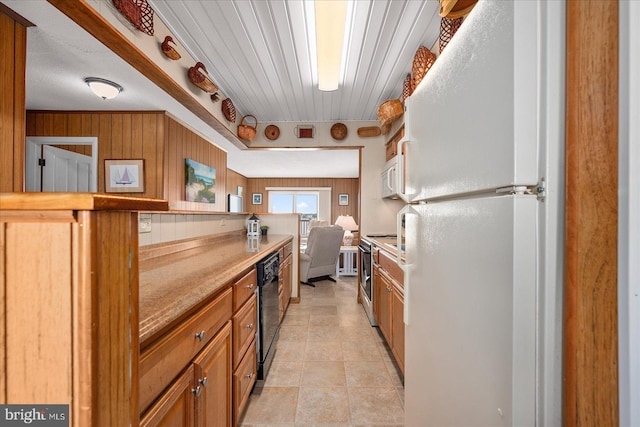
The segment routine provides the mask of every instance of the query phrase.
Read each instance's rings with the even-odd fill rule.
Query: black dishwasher
[[[279,261],[279,256],[277,252],[274,252],[257,263],[258,287],[258,326],[256,334],[257,370],[257,380],[264,380],[266,377],[276,351],[276,346],[279,334],[279,283],[278,279]]]

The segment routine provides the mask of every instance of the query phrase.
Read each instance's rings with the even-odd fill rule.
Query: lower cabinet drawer
[[[208,342],[232,315],[232,290],[228,289],[196,313],[178,325],[159,340],[143,351],[140,357],[140,377],[139,388],[140,408],[143,413],[148,407]]]
[[[238,366],[243,356],[255,338],[257,322],[257,299],[255,293],[233,317],[233,364],[234,368]]]
[[[257,287],[257,272],[254,267],[252,270],[233,284],[234,295],[233,296],[233,310],[237,311],[252,294],[254,294]]]
[[[247,352],[233,375],[234,415],[234,426],[237,422],[248,401],[252,388],[256,380],[257,374],[257,366],[255,340],[253,340]]]

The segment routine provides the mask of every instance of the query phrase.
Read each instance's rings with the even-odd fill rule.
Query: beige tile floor
[[[239,425],[245,427],[310,427],[314,426],[351,427],[382,426],[391,427],[402,426],[404,417],[404,392],[402,378],[393,360],[390,351],[378,329],[370,326],[361,305],[357,304],[357,277],[342,277],[335,283],[328,281],[316,282],[316,287],[301,286],[301,304],[291,304],[282,323],[276,355],[266,380],[257,383]]]

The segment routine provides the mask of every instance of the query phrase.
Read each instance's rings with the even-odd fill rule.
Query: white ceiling
[[[209,73],[225,95],[231,97],[240,114],[253,113],[263,122],[375,120],[378,105],[384,100],[399,97],[404,77],[410,69],[414,53],[420,44],[432,46],[439,32],[438,1],[355,0],[345,78],[339,89],[333,92],[319,92],[314,81],[305,30],[307,5],[303,1],[267,0],[188,0],[150,0],[158,18],[163,19],[183,46],[206,65]],[[240,150],[147,79],[44,0],[3,0],[4,4],[35,24],[28,32],[27,75],[27,108],[49,110],[165,110],[228,152],[229,167],[248,177],[358,177],[358,150],[278,151]],[[103,101],[92,95],[82,80],[90,75],[114,80],[126,88],[115,100]]]
[[[148,0],[156,13],[193,57],[203,62],[214,81],[227,96],[231,97],[237,109],[244,114],[253,114],[262,122],[291,121],[377,120],[377,107],[386,99],[399,98],[405,76],[410,71],[416,49],[422,44],[432,47],[438,35],[440,25],[438,0],[361,0],[349,2],[353,12],[347,26],[348,41],[344,78],[338,90],[331,92],[322,92],[317,89],[317,79],[314,75],[315,49],[314,33],[307,30],[314,27],[313,2],[298,0],[226,0],[222,1],[200,0],[179,1],[171,0]]]

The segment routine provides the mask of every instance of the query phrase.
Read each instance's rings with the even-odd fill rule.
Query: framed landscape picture
[[[261,205],[262,203],[262,194],[260,193],[253,193],[252,198],[252,204],[255,205]]]
[[[105,159],[105,192],[110,193],[140,193],[144,192],[144,159],[124,159],[120,160],[112,159]]]
[[[348,194],[339,194],[339,199],[338,201],[340,206],[345,206],[349,204],[349,198]]]
[[[215,203],[216,175],[216,169],[187,158],[185,161],[185,165],[186,201],[205,203]]]

